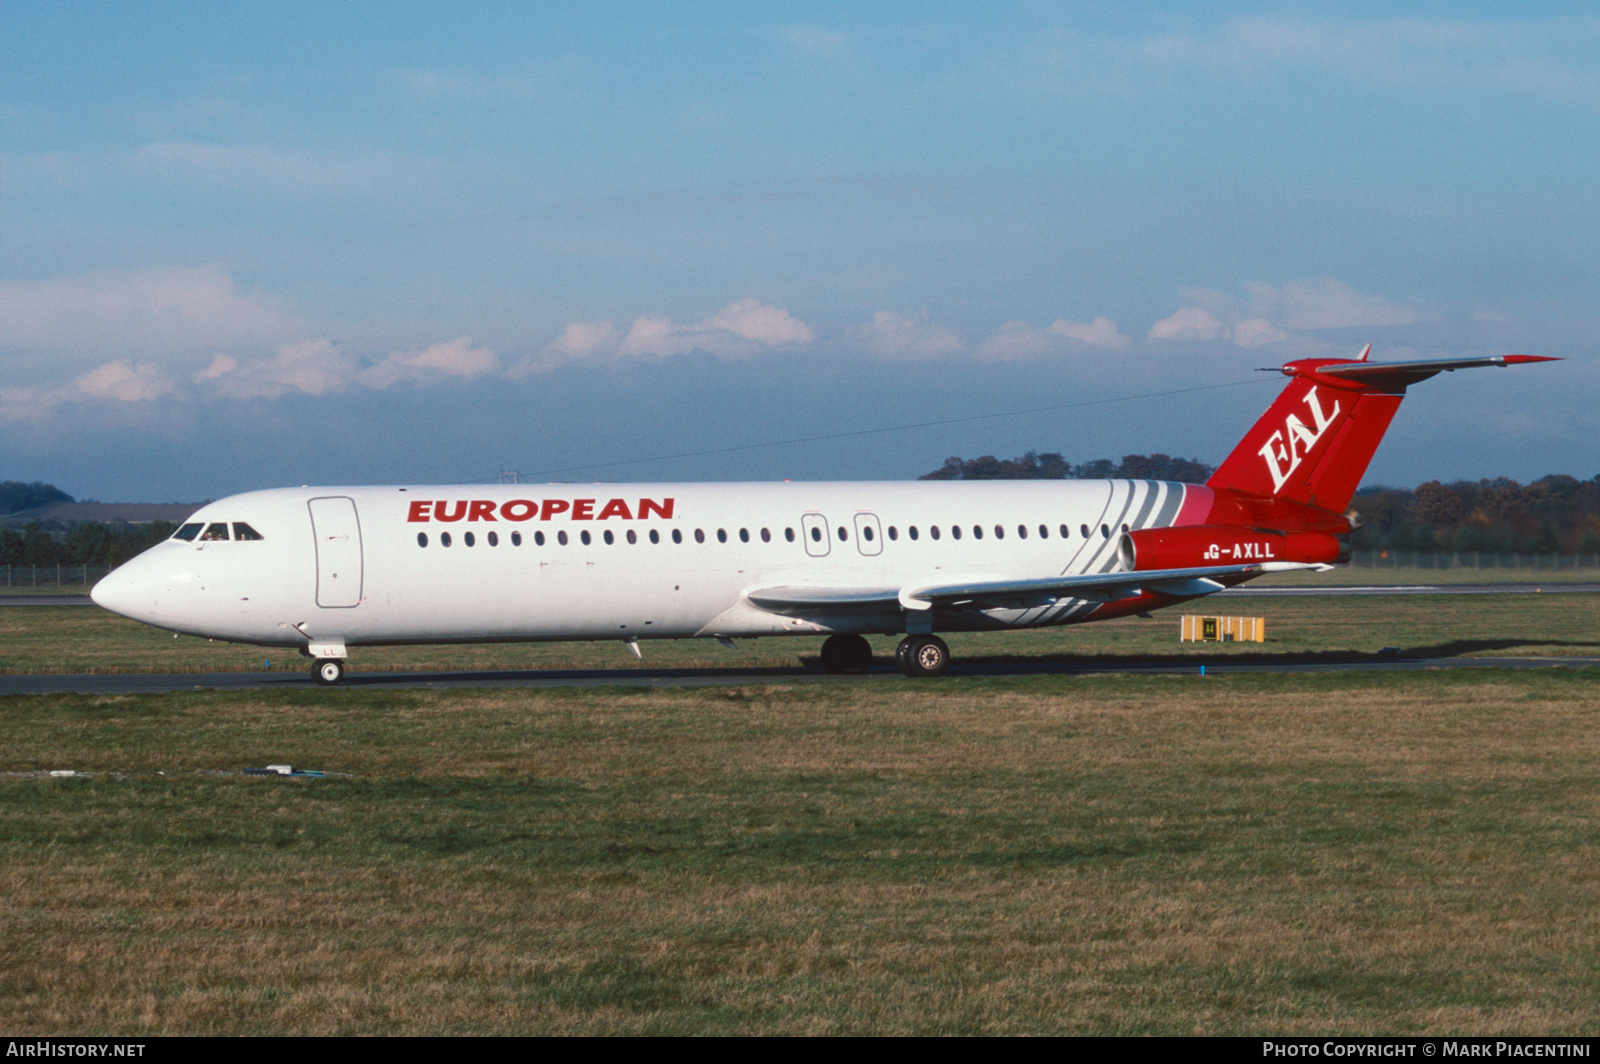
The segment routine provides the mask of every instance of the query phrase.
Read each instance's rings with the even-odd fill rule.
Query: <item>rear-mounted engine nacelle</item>
[[[1144,571],[1204,567],[1274,561],[1322,564],[1341,564],[1349,561],[1350,551],[1347,537],[1318,532],[1280,532],[1223,526],[1202,525],[1126,532],[1120,538],[1119,553],[1123,569]]]

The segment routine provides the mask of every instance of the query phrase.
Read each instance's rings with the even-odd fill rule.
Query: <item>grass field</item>
[[[1593,670],[1446,673],[1047,678],[610,691],[333,691],[0,699],[0,1027],[16,1035],[206,1033],[1593,1033],[1600,1021],[1600,688]],[[244,777],[233,770],[280,760],[334,773],[321,781]],[[94,774],[62,780],[34,775],[63,767]]]
[[[1247,656],[1288,659],[1375,654],[1387,646],[1424,656],[1450,655],[1585,656],[1600,652],[1600,594],[1559,594],[1208,599],[1193,605],[1191,611],[1264,615],[1268,639],[1265,644],[1182,644],[1177,641],[1181,609],[1158,612],[1154,616],[1034,631],[948,636],[956,661],[1041,661],[1098,663]],[[308,661],[291,652],[183,638],[89,607],[0,607],[0,673],[181,672],[240,671],[308,669]],[[351,668],[356,671],[490,669],[634,669],[641,665],[619,642],[352,649]],[[708,639],[642,643],[646,667],[791,666],[816,659],[821,640],[815,637],[743,640],[731,651]],[[875,652],[889,661],[896,639],[874,638]]]

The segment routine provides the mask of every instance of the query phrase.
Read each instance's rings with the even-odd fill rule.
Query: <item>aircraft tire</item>
[[[935,678],[943,675],[948,668],[950,657],[947,644],[935,635],[916,635],[905,638],[896,650],[896,662],[903,674],[910,678]]]
[[[872,660],[871,646],[864,637],[854,634],[835,634],[826,639],[821,649],[821,660],[824,667],[829,673],[866,673],[870,667]]]
[[[342,678],[344,671],[344,666],[342,660],[331,658],[317,660],[312,668],[313,677],[318,684],[325,686],[332,686],[338,684]]]

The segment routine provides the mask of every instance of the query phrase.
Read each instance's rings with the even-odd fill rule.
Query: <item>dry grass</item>
[[[1588,1033],[1600,1015],[1596,853],[1600,758],[1593,673],[1545,670],[1523,673],[1053,679],[601,692],[337,692],[6,699],[4,771],[67,767],[104,773],[88,779],[0,778],[0,1026],[17,1033],[958,1033]],[[280,759],[345,774],[313,783],[214,774]]]

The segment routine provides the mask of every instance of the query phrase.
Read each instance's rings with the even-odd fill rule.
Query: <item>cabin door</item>
[[[363,556],[359,522],[354,501],[348,497],[321,497],[308,500],[314,535],[317,571],[316,601],[320,607],[356,607],[361,601],[363,585]]]
[[[823,515],[816,513],[807,513],[802,516],[802,533],[807,553],[815,558],[825,556],[830,553],[829,529],[827,520]]]

